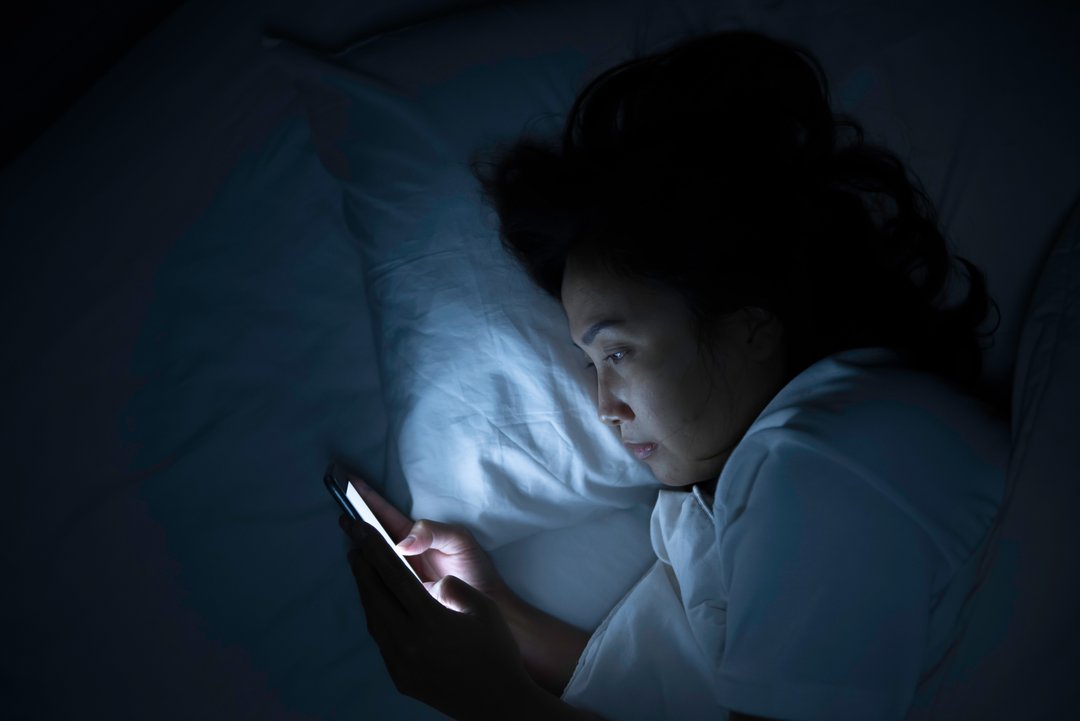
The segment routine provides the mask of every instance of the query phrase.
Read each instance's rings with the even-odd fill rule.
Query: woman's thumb
[[[395,545],[404,555],[416,555],[425,552],[432,546],[433,536],[427,522],[421,520],[414,523],[405,537]]]
[[[433,584],[430,590],[435,598],[446,607],[458,612],[477,615],[485,613],[491,601],[487,596],[464,581],[452,575],[448,575]]]
[[[408,555],[415,555],[433,548],[444,553],[452,555],[469,551],[476,544],[467,530],[457,526],[424,519],[420,519],[413,524],[406,537],[397,543],[397,547],[404,553]]]

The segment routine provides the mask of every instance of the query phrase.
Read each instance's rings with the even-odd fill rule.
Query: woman
[[[830,112],[825,74],[807,52],[747,31],[693,38],[664,53],[624,63],[599,76],[577,97],[559,145],[527,137],[474,168],[499,216],[503,241],[538,285],[563,303],[572,339],[595,370],[598,414],[663,484],[651,521],[656,563],[591,636],[516,599],[465,529],[424,520],[413,523],[367,488],[363,494],[426,580],[426,594],[377,537],[342,519],[358,545],[350,557],[369,624],[399,690],[458,718],[650,718],[897,719],[926,708],[976,582],[978,560],[1002,499],[1007,430],[980,395],[980,326],[992,305],[980,272],[965,260],[966,291],[957,297],[950,256],[929,202],[893,154],[865,142],[858,123]]]

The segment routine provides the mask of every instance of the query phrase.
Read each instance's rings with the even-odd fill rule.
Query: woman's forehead
[[[672,291],[664,291],[641,281],[621,276],[597,262],[576,262],[568,261],[563,283],[562,300],[571,328],[572,337],[588,342],[586,335],[598,325],[628,329],[650,324],[658,319],[671,321],[687,312],[680,298]]]
[[[572,257],[567,263],[562,286],[562,302],[572,320],[577,320],[583,323],[602,320],[591,316],[606,315],[626,310],[634,305],[644,288],[630,279],[619,276],[598,262],[576,259]]]

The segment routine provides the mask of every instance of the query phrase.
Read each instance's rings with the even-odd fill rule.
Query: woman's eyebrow
[[[582,344],[586,346],[591,345],[597,334],[601,331],[609,327],[623,324],[625,321],[618,319],[604,319],[595,323],[588,328],[582,336]]]

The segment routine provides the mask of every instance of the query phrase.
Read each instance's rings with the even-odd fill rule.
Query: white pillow
[[[331,60],[283,46],[276,50],[306,93],[315,146],[327,168],[343,181],[345,214],[362,247],[380,349],[393,448],[386,478],[402,504],[407,485],[415,514],[471,523],[491,543],[502,543],[540,528],[573,524],[601,506],[632,504],[649,496],[628,489],[653,483],[650,475],[599,429],[558,306],[535,290],[499,249],[493,226],[465,164],[476,148],[514,139],[526,130],[549,135],[556,132],[575,95],[593,75],[619,61],[668,46],[681,38],[715,30],[748,27],[803,44],[820,57],[832,83],[834,106],[864,120],[871,139],[886,141],[923,178],[960,250],[989,271],[992,292],[1002,301],[1004,341],[991,355],[991,372],[1006,387],[1018,289],[1027,286],[1041,249],[1031,244],[1018,247],[1014,239],[1047,237],[1048,208],[1060,208],[1059,196],[1077,190],[1077,168],[1051,165],[1048,155],[1010,146],[969,157],[954,138],[1012,137],[1026,105],[998,103],[999,92],[1043,91],[1058,66],[1051,53],[1027,56],[1042,38],[1014,18],[995,11],[981,14],[976,29],[964,9],[928,3],[885,10],[852,0],[795,4],[633,0],[626,2],[536,2],[506,3],[443,17],[355,45]],[[1019,174],[1046,179],[1042,186],[1007,183],[1011,197],[1032,210],[1028,213],[987,211],[1005,207],[997,179]],[[1006,64],[989,83],[981,67],[1005,50],[1022,53],[1026,63]],[[1030,142],[1076,148],[1077,136],[1048,127]]]
[[[326,168],[343,182],[345,218],[361,249],[379,353],[389,425],[383,491],[414,516],[461,522],[472,528],[486,548],[494,548],[542,530],[576,525],[599,511],[653,502],[658,484],[646,466],[633,459],[597,419],[591,375],[583,368],[585,358],[573,348],[561,306],[536,288],[499,245],[496,219],[481,202],[478,184],[467,169],[473,151],[529,133],[556,136],[575,97],[593,75],[632,55],[652,51],[686,35],[746,25],[747,15],[716,4],[639,2],[517,3],[455,14],[360,43],[331,60],[282,42],[273,51],[296,78],[305,97],[315,145]]]
[[[466,167],[471,151],[496,139],[513,139],[543,112],[550,117],[532,126],[544,134],[556,132],[585,75],[587,58],[572,47],[542,53],[506,52],[493,64],[478,63],[437,82],[424,75],[411,87],[400,77],[392,85],[363,76],[353,58],[354,75],[318,72],[318,82],[305,86],[316,143],[327,167],[345,182],[344,210],[348,225],[360,244],[379,352],[391,443],[383,490],[413,515],[468,524],[485,547],[493,548],[543,530],[576,525],[602,511],[652,503],[658,484],[645,464],[633,459],[599,420],[584,356],[572,346],[562,306],[536,288],[499,243],[495,218],[480,201],[479,186]],[[430,51],[446,33],[434,32],[429,42],[422,26],[406,38],[394,37],[393,52],[402,57]],[[392,70],[403,65],[383,55],[372,66]]]

